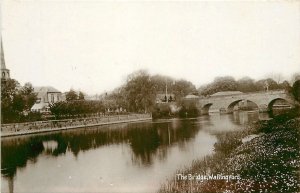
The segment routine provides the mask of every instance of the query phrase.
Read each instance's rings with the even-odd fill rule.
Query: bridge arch
[[[276,104],[276,107],[281,108],[291,108],[292,106],[292,104],[287,100],[283,98],[274,98],[276,99],[272,99],[268,104],[268,110],[271,111],[275,108],[275,106]]]
[[[212,103],[208,103],[204,105],[201,109],[201,114],[209,114],[209,108],[214,104]]]
[[[227,109],[226,109],[228,113],[232,113],[234,109],[234,108],[237,104],[243,100],[244,99],[238,99],[240,100],[236,100],[232,102],[228,105]]]
[[[238,99],[240,100],[236,100],[230,103],[227,108],[227,113],[232,113],[234,111],[234,107],[239,103],[242,101],[246,101],[247,104],[246,105],[244,108],[247,109],[249,108],[248,102],[249,104],[249,102],[253,104],[254,104],[255,108],[259,109],[257,108],[259,108],[257,103],[256,103],[251,100],[243,99]]]

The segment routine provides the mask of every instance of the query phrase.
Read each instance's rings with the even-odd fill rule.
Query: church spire
[[[1,63],[1,78],[8,79],[10,78],[10,74],[8,69],[6,69],[5,61],[4,56],[4,52],[2,38],[1,36],[1,61],[0,59]]]
[[[3,48],[2,37],[1,39],[1,69],[6,69],[4,55]]]

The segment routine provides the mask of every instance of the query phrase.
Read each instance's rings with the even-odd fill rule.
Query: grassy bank
[[[185,175],[192,174],[193,176],[204,175],[208,176],[215,175],[229,176],[230,175],[239,177],[239,179],[230,180],[222,179],[198,180],[195,178],[191,180],[187,179],[177,179],[175,173],[173,179],[163,184],[159,192],[202,192],[206,193],[213,192],[300,192],[300,126],[299,109],[292,112],[278,116],[271,120],[267,121],[261,121],[251,124],[245,129],[241,131],[230,132],[217,135],[218,140],[214,147],[215,153],[200,160],[195,160],[190,168],[183,169],[176,172],[176,174],[181,174]],[[245,140],[251,135],[254,139]]]

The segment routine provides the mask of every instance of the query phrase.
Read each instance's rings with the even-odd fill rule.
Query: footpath
[[[1,137],[5,137],[21,135],[40,133],[58,131],[63,130],[80,128],[85,127],[90,127],[104,125],[123,123],[136,122],[143,121],[152,120],[151,114],[130,114],[126,115],[120,115],[108,116],[92,117],[84,118],[70,119],[58,120],[42,121],[22,123],[5,124],[1,124]]]

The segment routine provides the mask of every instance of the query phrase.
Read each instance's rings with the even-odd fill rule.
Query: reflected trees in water
[[[5,139],[1,141],[2,148],[1,155],[1,172],[3,176],[9,177],[13,177],[16,173],[17,168],[21,168],[26,167],[27,162],[36,162],[37,158],[40,154],[44,154],[54,156],[60,156],[65,154],[69,151],[72,152],[75,158],[77,157],[79,153],[104,146],[115,144],[125,144],[131,147],[133,155],[133,164],[148,166],[153,163],[153,157],[158,155],[162,161],[167,155],[167,147],[171,146],[175,143],[181,143],[194,137],[200,128],[195,125],[191,125],[190,121],[184,120],[175,123],[167,122],[157,124],[157,123],[130,124],[119,127],[112,126],[114,127],[91,128],[48,134],[18,137],[10,139]],[[56,142],[57,145],[52,149],[45,149],[43,143],[48,141]]]

